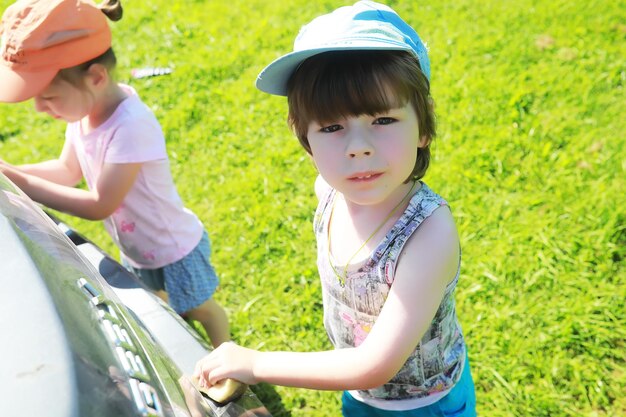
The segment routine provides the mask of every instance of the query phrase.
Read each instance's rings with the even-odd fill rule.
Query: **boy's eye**
[[[321,132],[328,133],[332,133],[342,129],[342,128],[340,125],[336,124],[333,125],[325,126],[320,129]]]
[[[373,124],[386,125],[390,124],[396,121],[397,120],[391,117],[378,117],[373,123]]]

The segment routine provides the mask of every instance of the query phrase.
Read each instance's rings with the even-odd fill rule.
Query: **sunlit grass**
[[[425,180],[451,202],[463,244],[463,273],[457,297],[459,314],[468,341],[481,416],[626,416],[626,277],[624,261],[626,254],[626,151],[624,101],[626,27],[623,3],[603,1],[495,1],[418,2],[401,0],[389,2],[430,44],[433,92],[437,107],[439,134],[435,144],[433,165]],[[214,248],[213,261],[223,282],[216,297],[228,310],[235,340],[250,347],[272,350],[310,350],[331,348],[322,326],[321,297],[315,265],[315,245],[311,223],[316,203],[313,191],[314,168],[286,126],[285,100],[255,91],[254,77],[270,61],[289,50],[299,27],[317,15],[349,2],[311,1],[126,1],[126,17],[113,25],[120,81],[130,82],[154,110],[166,133],[172,167],[182,199],[206,223]],[[0,158],[17,163],[56,157],[63,142],[63,124],[35,114],[30,105],[0,105]],[[340,394],[262,385],[255,389],[276,416],[338,416]],[[117,253],[101,225],[64,216],[67,221],[113,254]],[[130,69],[148,66],[174,68],[172,75],[131,81]]]

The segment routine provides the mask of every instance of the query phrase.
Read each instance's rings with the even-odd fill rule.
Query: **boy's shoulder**
[[[433,190],[424,182],[420,181],[420,188],[415,194],[412,198],[410,202],[410,206],[416,207],[422,211],[428,211],[425,214],[429,215],[433,212],[439,207],[444,206],[448,206],[447,201],[439,194]]]
[[[405,214],[407,215],[407,223],[413,223],[418,226],[419,232],[414,233],[418,235],[412,239],[427,239],[438,236],[447,236],[454,241],[458,239],[456,227],[453,216],[446,200],[437,193],[432,190],[428,185],[422,182],[420,189],[412,198]]]
[[[318,199],[318,201],[322,201],[328,194],[332,189],[332,188],[324,179],[320,174],[316,178],[314,186],[316,195]]]

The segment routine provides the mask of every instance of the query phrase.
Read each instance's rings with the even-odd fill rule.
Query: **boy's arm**
[[[367,389],[379,386],[389,381],[400,369],[428,328],[438,308],[447,285],[454,277],[458,269],[459,251],[458,236],[449,209],[437,209],[420,227],[405,245],[397,267],[395,279],[380,315],[364,342],[355,348],[309,353],[281,352],[260,352],[244,348],[231,343],[224,344],[197,364],[195,375],[208,377],[208,383],[213,384],[227,376],[249,384],[264,382],[281,385],[330,390]]]
[[[34,200],[50,208],[90,220],[101,220],[111,215],[120,205],[134,183],[142,163],[128,163],[126,164],[104,164],[98,182],[93,190],[84,190],[62,185],[46,179],[4,166],[0,168],[12,181]]]
[[[66,141],[60,156],[56,159],[33,164],[13,165],[1,160],[0,161],[0,166],[4,168],[3,170],[7,168],[30,175],[42,178],[48,181],[58,184],[72,187],[78,184],[82,178],[82,172],[73,147],[68,141]]]

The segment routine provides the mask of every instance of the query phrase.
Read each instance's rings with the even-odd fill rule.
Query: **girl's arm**
[[[206,387],[228,376],[249,384],[264,382],[279,385],[328,390],[367,389],[379,386],[389,381],[400,369],[428,328],[440,303],[447,285],[454,277],[458,269],[459,251],[458,236],[449,209],[437,209],[420,227],[405,245],[397,266],[395,279],[380,315],[364,342],[355,348],[309,353],[283,352],[261,352],[241,347],[227,342],[197,363],[195,374]]]
[[[58,159],[51,160],[33,164],[15,165],[8,164],[7,162],[0,160],[0,166],[4,169],[10,169],[41,178],[54,183],[67,186],[72,187],[78,184],[82,178],[82,172],[73,147],[67,140]]]
[[[34,200],[48,207],[80,217],[91,220],[101,220],[111,215],[120,205],[134,183],[142,163],[114,164],[105,163],[103,167],[98,182],[93,190],[83,190],[60,184],[44,178],[7,167],[2,167],[2,171],[20,188]]]

